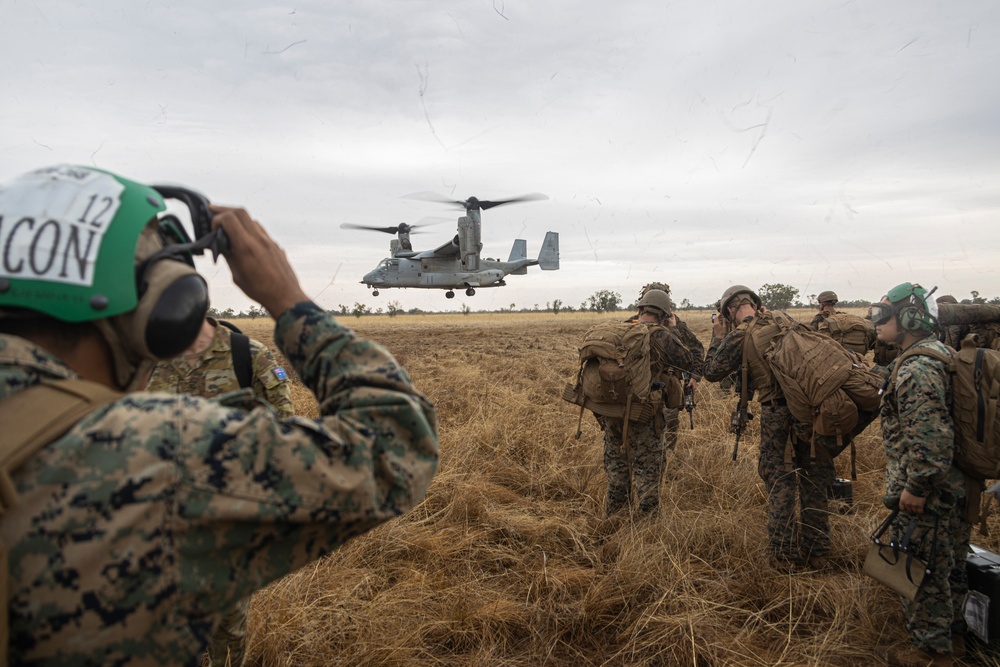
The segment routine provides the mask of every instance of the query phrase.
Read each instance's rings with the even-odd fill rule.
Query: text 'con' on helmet
[[[150,187],[92,167],[61,165],[33,171],[0,185],[0,222],[0,256],[0,318],[48,317],[71,323],[92,322],[107,341],[114,357],[116,377],[122,388],[131,383],[141,362],[175,356],[194,340],[208,307],[207,284],[195,270],[189,254],[170,252],[190,240],[174,216],[158,217],[166,208],[160,193]]]

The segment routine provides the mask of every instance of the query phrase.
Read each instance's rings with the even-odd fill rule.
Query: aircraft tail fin
[[[551,231],[546,233],[542,246],[537,259],[539,267],[543,270],[557,270],[560,268],[559,263],[559,234]]]
[[[516,239],[512,247],[508,262],[514,262],[520,260],[527,259],[527,247],[526,240],[522,239]],[[527,275],[527,267],[525,266],[510,272],[511,275]]]

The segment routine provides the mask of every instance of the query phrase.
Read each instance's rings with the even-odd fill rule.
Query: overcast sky
[[[876,299],[896,283],[911,280],[963,298],[973,290],[1000,296],[1000,11],[996,0],[750,3],[732,0],[675,3],[505,0],[305,1],[266,4],[248,0],[181,2],[0,0],[0,181],[41,166],[66,162],[98,166],[141,181],[187,184],[220,203],[245,205],[286,249],[306,291],[327,309],[360,301],[374,308],[396,299],[405,308],[446,309],[544,305],[555,298],[574,307],[598,289],[613,289],[631,303],[643,283],[655,280],[671,283],[675,298],[710,304],[731,284],[793,284],[804,296],[833,288],[843,299]],[[496,208],[483,213],[483,256],[506,258],[514,238],[524,238],[533,257],[548,229],[560,233],[561,270],[509,277],[507,286],[447,301],[441,291],[385,290],[376,298],[357,281],[387,254],[390,235],[340,229],[340,223],[389,225],[462,212],[401,196],[419,191],[490,200],[539,191],[551,199]],[[232,286],[227,268],[203,264],[217,306],[244,309],[251,303]],[[435,248],[455,233],[453,222],[413,238],[415,248]]]

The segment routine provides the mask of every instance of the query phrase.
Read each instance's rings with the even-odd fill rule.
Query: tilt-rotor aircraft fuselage
[[[501,204],[547,198],[543,195],[527,195],[514,199],[498,201],[481,201],[472,196],[467,201],[456,201],[439,198],[413,195],[412,198],[425,198],[459,205],[466,209],[466,215],[458,219],[458,233],[446,243],[432,250],[413,251],[409,236],[414,227],[403,223],[394,228],[363,227],[367,229],[394,233],[398,236],[390,244],[391,257],[383,259],[377,267],[365,275],[360,282],[373,289],[373,296],[378,296],[380,289],[399,288],[444,289],[448,298],[453,298],[455,289],[464,289],[468,296],[474,295],[477,288],[505,286],[506,275],[525,275],[529,266],[537,265],[543,270],[559,270],[559,240],[557,232],[547,232],[537,257],[533,259],[527,257],[527,242],[523,239],[515,240],[507,261],[481,257],[481,211]],[[346,228],[359,228],[359,225],[341,225]]]

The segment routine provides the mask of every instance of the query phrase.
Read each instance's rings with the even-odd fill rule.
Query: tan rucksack
[[[869,370],[859,356],[848,350],[828,336],[791,321],[781,312],[773,314],[783,333],[775,338],[766,356],[775,378],[783,391],[788,407],[794,418],[803,424],[810,425],[815,434],[829,436],[853,436],[865,428],[877,415],[881,398],[879,391],[883,382],[881,377]]]
[[[652,420],[661,406],[661,391],[652,391],[653,377],[650,354],[650,337],[653,327],[643,323],[607,321],[596,325],[587,331],[579,348],[580,366],[575,384],[568,384],[563,394],[564,399],[601,415],[617,418],[643,422]]]
[[[847,349],[852,351],[861,356],[865,356],[875,338],[874,324],[864,318],[846,313],[834,313],[823,318],[818,324],[817,330],[821,333],[828,335]]]
[[[911,347],[901,353],[890,379],[890,386],[895,385],[900,365],[909,357],[920,355],[929,356],[944,363],[952,377],[952,398],[951,413],[955,426],[955,464],[968,476],[981,483],[988,479],[1000,479],[1000,386],[1000,351],[978,347],[974,338],[966,336],[960,351],[943,353],[928,347]],[[979,511],[979,498],[969,498],[970,520],[974,522]],[[985,534],[985,512],[980,530]]]
[[[74,379],[41,383],[0,400],[0,422],[4,425],[0,432],[0,515],[18,504],[18,497],[11,475],[34,454],[63,435],[90,412],[117,399],[123,395],[94,382]],[[6,667],[9,638],[8,602],[9,596],[9,564],[6,546],[0,542],[0,643],[0,667]]]

